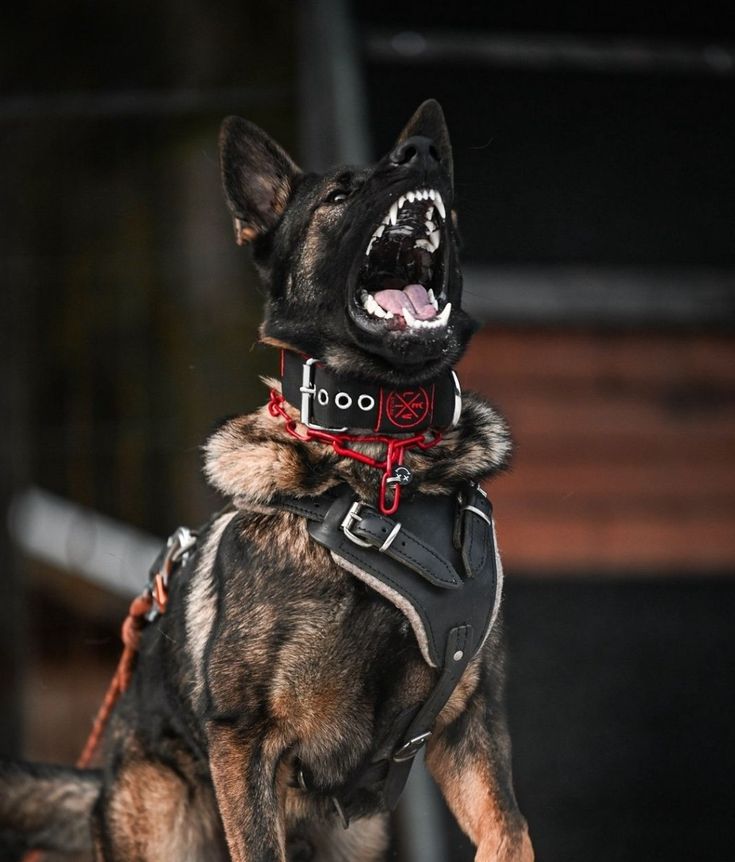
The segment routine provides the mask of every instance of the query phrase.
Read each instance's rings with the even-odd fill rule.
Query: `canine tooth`
[[[435,202],[437,210],[442,219],[446,219],[446,213],[444,204],[440,194],[437,191],[435,198]]]
[[[434,294],[433,289],[429,288],[427,292],[428,297],[430,302],[435,309],[438,310],[438,302]]]
[[[407,325],[412,328],[417,328],[418,322],[410,310],[407,307],[403,309],[402,313]]]
[[[398,202],[395,202],[391,207],[388,214],[388,223],[394,226],[397,222],[398,212]]]
[[[405,203],[407,199],[405,195],[401,195],[403,196],[400,196],[397,202],[398,206],[398,209],[401,209]]]
[[[367,256],[369,256],[373,243],[375,240],[375,236],[373,236],[370,240],[370,241],[366,249],[365,254]]]
[[[423,249],[433,254],[436,249],[437,248],[428,241],[424,239],[419,239],[414,243],[414,247]]]
[[[451,311],[452,306],[449,301],[437,319],[442,325],[446,325],[448,321]]]
[[[376,239],[382,237],[386,227],[385,223],[380,224],[373,234],[373,239]]]
[[[434,230],[429,236],[429,241],[433,244],[435,248],[439,247],[441,239],[441,232],[438,230]]]
[[[431,200],[435,200],[437,193],[433,188],[428,191],[428,195]]]

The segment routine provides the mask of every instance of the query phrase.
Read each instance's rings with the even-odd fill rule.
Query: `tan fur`
[[[534,854],[526,826],[524,821],[508,823],[503,814],[492,772],[485,759],[475,759],[459,764],[439,734],[434,737],[428,747],[426,760],[427,766],[438,784],[451,811],[462,829],[477,847],[475,862],[533,862]]]
[[[139,760],[126,763],[118,774],[108,810],[107,823],[109,831],[114,833],[116,857],[131,862],[153,859],[185,860],[189,862],[223,862],[226,858],[220,838],[219,818],[213,796],[199,785],[190,784],[174,771],[149,760]]]
[[[203,664],[204,653],[217,613],[217,587],[212,577],[213,564],[223,531],[235,513],[231,512],[224,515],[215,522],[202,550],[192,588],[186,607],[186,630],[193,662],[194,677],[191,693],[193,699],[198,699],[201,695],[204,687]]]
[[[339,823],[322,826],[311,835],[317,853],[315,862],[380,862],[384,857],[388,842],[386,816],[379,815],[354,821],[346,831]]]

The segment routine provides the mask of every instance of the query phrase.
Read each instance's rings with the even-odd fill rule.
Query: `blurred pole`
[[[426,770],[424,759],[424,752],[420,752],[415,759],[407,784],[406,789],[397,809],[396,816],[400,845],[407,862],[446,862],[450,857],[447,836],[442,826],[444,819],[444,805],[438,789]]]
[[[299,47],[300,159],[308,170],[323,170],[337,164],[364,164],[370,160],[372,147],[368,127],[366,101],[362,77],[360,51],[349,4],[346,0],[304,0],[300,4]]]
[[[29,343],[29,297],[32,293],[16,272],[6,271],[4,282],[4,312],[0,317],[0,379],[3,385],[0,406],[0,515],[8,510],[14,492],[27,473],[28,409],[29,367],[24,360]],[[3,516],[0,525],[0,697],[3,707],[0,711],[0,755],[17,755],[22,743],[21,724],[21,683],[25,638],[23,593],[17,558],[10,540],[6,520]]]

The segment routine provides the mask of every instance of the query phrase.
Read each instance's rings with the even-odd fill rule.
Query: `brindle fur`
[[[401,711],[424,702],[438,673],[426,664],[404,615],[336,564],[327,550],[310,539],[303,519],[270,506],[274,494],[312,495],[345,481],[366,499],[376,499],[378,471],[336,455],[329,447],[298,442],[264,409],[223,423],[205,446],[207,478],[234,506],[210,522],[191,560],[174,575],[167,614],[145,629],[134,682],[117,707],[105,741],[104,770],[87,773],[12,764],[0,765],[0,833],[18,845],[74,850],[88,840],[97,862],[151,862],[165,860],[256,862],[378,862],[386,857],[387,830],[376,787],[360,791],[358,815],[345,832],[330,801],[376,753],[394,747],[393,721]],[[473,327],[458,307],[460,287],[453,226],[448,290],[458,305],[444,343],[414,344],[409,354],[397,338],[392,347],[361,346],[349,324],[335,310],[349,264],[339,253],[355,255],[356,210],[319,204],[337,184],[359,194],[382,195],[402,178],[386,158],[373,169],[341,169],[321,177],[303,174],[264,132],[233,118],[225,123],[222,141],[224,180],[239,242],[255,238],[255,259],[269,290],[262,338],[318,355],[339,371],[394,383],[425,378],[459,358]],[[441,713],[426,760],[458,822],[477,847],[476,862],[530,862],[534,855],[512,789],[509,740],[503,712],[503,654],[498,624]],[[462,482],[487,478],[507,466],[511,445],[504,420],[482,400],[465,394],[461,421],[434,449],[406,454],[417,490],[432,494],[454,493]],[[443,182],[451,190],[451,152],[440,108],[430,101],[416,113],[398,141],[420,133],[434,138],[441,152]],[[296,757],[310,776],[312,790],[305,792],[293,782]]]

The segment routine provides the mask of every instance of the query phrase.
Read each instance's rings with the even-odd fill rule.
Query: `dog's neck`
[[[302,442],[289,433],[281,417],[273,415],[267,405],[251,414],[229,419],[210,437],[205,446],[205,473],[214,488],[237,503],[248,505],[266,504],[277,495],[302,496],[317,495],[340,483],[348,483],[365,501],[376,501],[381,477],[377,471],[353,459],[339,456],[332,448],[316,442]],[[455,427],[445,431],[439,444],[425,451],[412,449],[405,453],[405,463],[412,473],[411,491],[433,494],[451,494],[467,480],[480,481],[503,470],[509,462],[512,447],[507,425],[502,417],[489,405],[473,394],[463,393],[461,413]],[[301,412],[286,402],[284,407],[301,437],[305,437],[307,429],[301,422]],[[384,457],[384,449],[378,444],[357,444],[363,452],[375,458]],[[265,385],[280,392],[280,382],[266,378]]]

